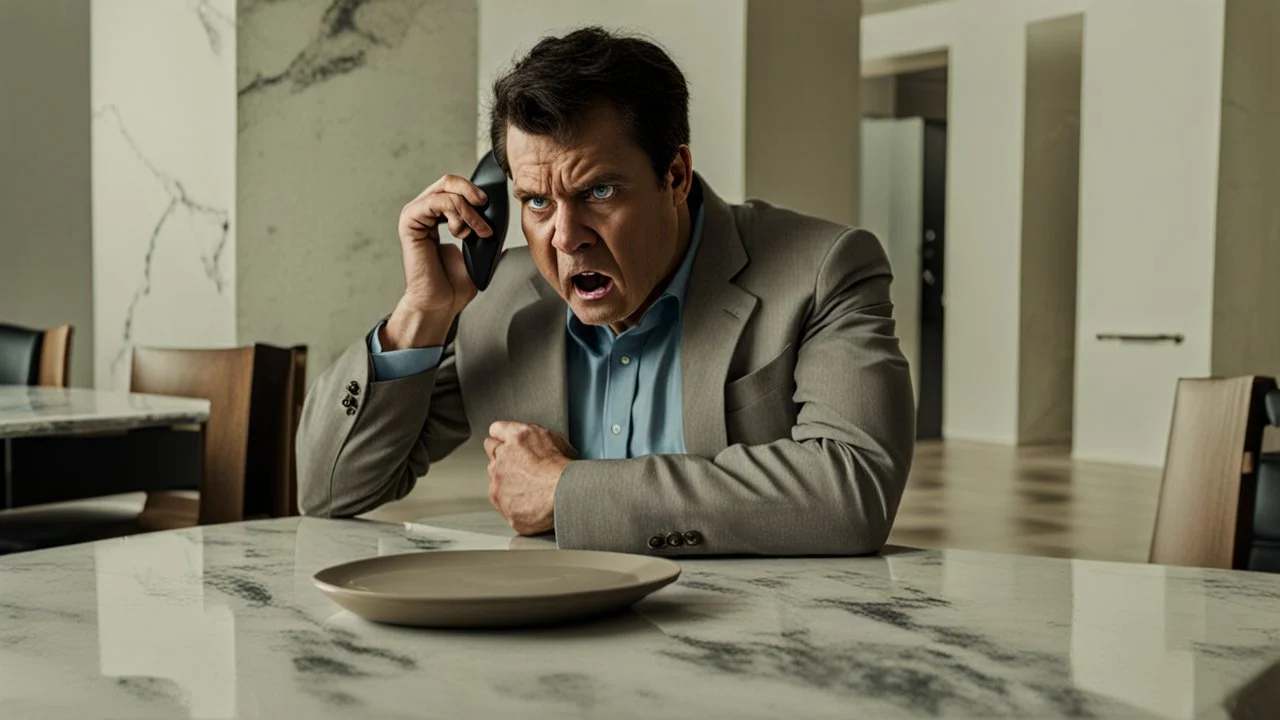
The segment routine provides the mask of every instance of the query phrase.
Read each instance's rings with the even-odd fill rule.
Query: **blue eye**
[[[547,198],[537,197],[532,197],[527,200],[527,202],[533,209],[538,210],[546,209],[548,206]]]
[[[599,200],[606,200],[613,196],[616,187],[609,185],[599,185],[592,188],[590,192],[592,199]]]

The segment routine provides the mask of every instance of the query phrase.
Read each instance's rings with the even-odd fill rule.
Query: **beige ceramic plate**
[[[434,627],[487,627],[532,625],[572,621],[624,609],[679,577],[680,565],[666,559],[607,552],[567,550],[462,550],[398,554],[358,560],[321,570],[313,578],[317,586],[342,607],[368,620],[386,623]]]

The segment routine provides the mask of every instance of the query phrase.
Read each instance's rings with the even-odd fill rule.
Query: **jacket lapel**
[[[686,453],[711,458],[728,446],[724,405],[724,388],[731,360],[741,335],[758,302],[756,297],[731,282],[748,261],[731,209],[699,176],[703,194],[704,223],[701,244],[693,265],[683,310],[681,345],[682,403]]]
[[[563,434],[568,434],[565,343],[566,323],[566,307],[562,299],[544,283],[539,275],[529,280],[522,306],[516,309],[508,326],[507,343],[507,359],[510,383],[507,395],[509,406],[519,410],[512,416],[524,422],[534,423]]]

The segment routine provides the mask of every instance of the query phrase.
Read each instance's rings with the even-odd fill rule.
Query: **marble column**
[[[1019,444],[1069,443],[1071,439],[1074,386],[1080,158],[1080,124],[1084,30],[1084,15],[1076,15],[1029,23],[1026,32],[1026,65],[1020,258],[1018,408],[1017,440]]]
[[[235,90],[236,34],[233,0],[134,0],[122,3],[92,3],[91,25],[92,194],[96,387],[122,388],[128,385],[130,349],[135,344],[201,347],[229,345],[235,342]]]
[[[1230,0],[1226,4],[1221,109],[1213,311],[1212,374],[1223,376],[1253,374],[1280,376],[1280,320],[1273,294],[1280,274],[1280,205],[1275,201],[1280,192],[1280,144],[1274,132],[1280,117],[1280,46],[1273,41],[1280,31],[1280,4]]]
[[[404,284],[395,229],[400,208],[444,172],[467,172],[475,163],[477,18],[475,0],[132,0],[127,3],[95,3],[93,11],[93,164],[96,352],[95,373],[98,387],[126,387],[132,346],[221,347],[259,343],[309,346],[309,375],[315,375],[392,308]]]
[[[401,208],[444,173],[470,174],[476,163],[478,20],[475,0],[335,0],[321,3],[296,0],[239,0],[238,81],[236,336],[239,343],[308,344],[309,374],[314,377],[393,308],[405,285],[396,229]]]

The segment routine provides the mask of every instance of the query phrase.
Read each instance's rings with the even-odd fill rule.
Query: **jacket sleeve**
[[[800,408],[790,437],[755,446],[733,445],[711,458],[688,455],[654,455],[624,460],[576,461],[566,467],[556,491],[556,538],[560,547],[650,553],[650,537],[695,531],[701,536],[699,543],[661,551],[670,554],[848,555],[878,552],[888,537],[909,472],[914,448],[915,406],[909,368],[894,334],[888,261],[876,237],[862,231],[848,231],[836,242],[821,267],[798,349],[794,400]]]
[[[306,398],[296,440],[300,511],[305,515],[347,517],[367,512],[410,493],[418,477],[427,473],[430,464],[446,456],[469,438],[470,430],[459,387],[452,343],[445,346],[438,366],[406,377],[377,382],[367,339],[349,346],[334,364],[316,380]]]

